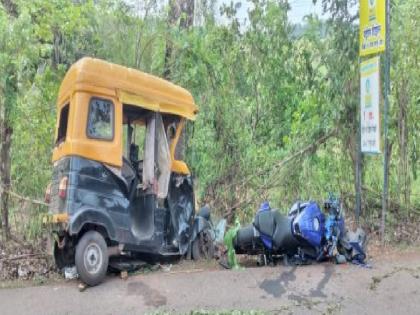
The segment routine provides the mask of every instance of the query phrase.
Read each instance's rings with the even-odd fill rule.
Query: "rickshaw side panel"
[[[111,240],[116,241],[117,237],[113,222],[107,212],[102,209],[95,208],[84,208],[71,217],[69,224],[69,235],[78,235],[82,229],[86,224],[92,224],[103,227],[107,233],[107,237]]]
[[[55,213],[67,212],[70,218],[68,225],[68,235],[77,236],[86,224],[100,226],[106,230],[108,239],[124,245],[125,250],[134,250],[140,252],[164,255],[174,250],[164,245],[166,239],[171,243],[176,239],[181,245],[181,254],[185,251],[192,233],[190,226],[194,211],[194,203],[192,189],[192,183],[188,180],[183,180],[182,184],[177,187],[177,181],[173,175],[170,182],[170,192],[171,198],[169,209],[156,207],[156,195],[140,196],[135,196],[130,200],[130,188],[117,176],[101,163],[76,156],[70,156],[57,161],[54,170],[54,182],[52,190],[58,192],[59,179],[65,176],[69,177],[66,200],[59,199],[53,203],[61,205]],[[155,228],[151,237],[140,239],[133,231],[133,225],[135,221],[132,216],[133,211],[141,212],[148,208],[152,213],[151,224]],[[168,222],[176,218],[176,224],[172,225]]]
[[[101,225],[107,230],[109,239],[120,242],[129,241],[126,237],[130,234],[128,228],[128,213],[130,204],[122,188],[123,184],[101,163],[76,156],[70,156],[59,160],[55,164],[51,190],[52,196],[50,207],[52,213],[58,213],[67,212],[70,217],[68,229],[70,235],[75,235],[80,232],[83,225],[87,223]],[[68,184],[65,199],[60,198],[58,192],[60,179],[68,175]]]

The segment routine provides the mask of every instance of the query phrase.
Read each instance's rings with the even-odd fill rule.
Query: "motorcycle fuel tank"
[[[299,212],[293,220],[292,227],[293,225],[293,233],[307,241],[311,246],[316,247],[320,247],[325,230],[325,215],[321,211],[318,205],[314,202],[309,202],[304,209]]]

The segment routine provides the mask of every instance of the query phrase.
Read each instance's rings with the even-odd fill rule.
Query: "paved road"
[[[316,314],[420,314],[420,251],[397,255],[392,255],[378,261],[373,261],[374,269],[367,269],[351,265],[334,265],[330,263],[299,267],[276,267],[250,268],[240,271],[218,270],[195,270],[190,268],[168,272],[156,272],[144,275],[134,275],[125,280],[110,276],[102,285],[79,292],[76,281],[33,287],[0,290],[0,311],[1,315],[16,314],[140,314],[160,310],[179,313],[200,309],[207,310],[230,310],[234,309],[249,310],[263,310],[271,313]]]

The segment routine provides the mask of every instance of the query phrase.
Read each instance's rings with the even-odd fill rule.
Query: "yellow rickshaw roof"
[[[74,91],[83,91],[96,90],[100,88],[113,91],[118,97],[122,103],[133,105],[155,111],[177,115],[193,120],[198,111],[197,107],[190,92],[185,89],[170,82],[152,75],[133,69],[107,62],[103,60],[86,57],[84,57],[71,66],[64,78],[61,84],[58,97],[58,107],[62,106],[64,101],[69,98]]]

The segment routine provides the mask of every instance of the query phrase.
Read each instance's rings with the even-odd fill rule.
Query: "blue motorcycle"
[[[323,213],[317,203],[313,201],[295,203],[289,211],[287,216],[274,209],[270,208],[268,202],[264,202],[256,214],[253,223],[238,230],[237,234],[233,242],[236,254],[261,255],[263,264],[274,262],[279,258],[283,258],[288,263],[305,264],[330,258],[335,258],[340,263],[352,258],[351,255],[343,255],[342,253],[349,253],[345,246],[341,241],[345,235],[345,228],[344,219],[342,215],[339,200],[331,196],[323,205],[327,215]],[[364,240],[360,244],[360,248],[364,248]]]

